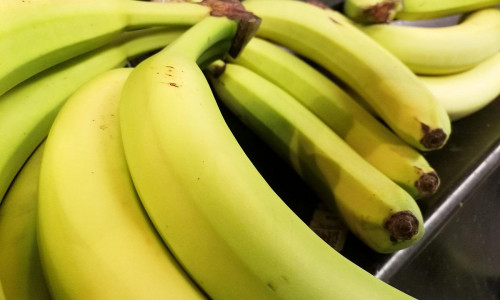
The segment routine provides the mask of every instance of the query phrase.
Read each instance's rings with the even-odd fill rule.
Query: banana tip
[[[440,184],[440,180],[438,176],[435,172],[434,172],[423,173],[421,177],[415,182],[415,186],[418,191],[424,196],[426,196],[434,194],[437,190]]]
[[[419,226],[419,222],[412,212],[408,211],[402,211],[392,214],[388,219],[385,224],[385,228],[389,231],[392,241],[396,242],[398,241],[409,240],[418,233]]]
[[[430,150],[437,149],[443,146],[447,139],[447,135],[444,131],[444,130],[440,128],[434,129],[431,130],[430,127],[422,123],[421,126],[424,135],[420,141],[420,142],[425,148]]]

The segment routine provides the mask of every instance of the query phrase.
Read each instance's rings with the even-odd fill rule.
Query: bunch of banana
[[[132,69],[124,68],[105,72],[80,87],[71,97],[57,116],[47,138],[40,170],[37,226],[40,254],[43,268],[52,296],[56,299],[206,299],[204,295],[192,281],[164,245],[143,210],[132,183],[124,156],[118,119],[118,110],[122,88]]]
[[[451,132],[450,120],[442,105],[436,100],[434,96],[412,71],[405,66],[402,62],[355,26],[352,21],[337,11],[298,1],[274,1],[270,3],[256,1],[246,3],[246,8],[263,18],[257,36],[263,37],[283,46],[315,62],[344,82],[362,96],[393,131],[409,144],[423,151],[434,150],[443,147]]]
[[[51,299],[41,265],[36,237],[36,220],[38,200],[38,182],[44,144],[41,144],[29,159],[15,180],[0,207],[0,279],[7,299],[27,300],[32,299]]]
[[[220,57],[224,54],[236,33],[237,21],[213,16],[205,19],[189,29],[173,43],[140,63],[131,73],[122,90],[119,114],[126,159],[140,198],[153,223],[168,247],[186,270],[212,299],[408,299],[408,296],[375,278],[344,258],[309,229],[272,190],[242,150],[223,119],[209,85],[197,63],[207,64],[204,53],[216,46]]]
[[[111,41],[124,31],[140,27],[160,25],[192,25],[210,13],[210,7],[193,3],[157,3],[137,1],[109,0],[39,0],[35,1],[1,0],[0,5],[0,64],[0,95],[21,82],[43,70],[75,56],[90,51]]]
[[[81,85],[106,70],[126,65],[128,61],[140,55],[159,49],[172,41],[183,32],[184,28],[159,27],[138,30],[125,33],[107,45],[54,66],[32,77],[0,96],[0,140],[2,144],[10,146],[0,148],[0,202],[13,179],[29,156],[47,135],[54,119],[60,108],[70,95]]]
[[[413,197],[417,199],[434,194],[437,190],[439,185],[439,178],[434,169],[430,166],[425,157],[399,138],[331,80],[295,55],[267,41],[255,37],[245,48],[237,58],[232,60],[233,63],[246,67],[264,77],[284,90],[315,114],[361,156],[389,178],[401,186]]]
[[[207,68],[215,91],[223,103],[250,127],[282,157],[287,160],[330,208],[339,212],[351,231],[375,251],[384,253],[393,252],[405,248],[414,243],[423,235],[423,221],[419,208],[412,197],[371,165],[357,153],[318,118],[298,101],[277,86],[242,66],[231,64],[225,64],[218,62]]]

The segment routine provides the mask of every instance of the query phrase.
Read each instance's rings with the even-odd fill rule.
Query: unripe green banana
[[[232,39],[236,32],[236,22],[223,18],[209,17],[187,30],[185,34],[163,50],[140,63],[131,74],[124,87],[119,115],[126,157],[134,182],[144,206],[156,228],[176,257],[198,284],[214,299],[224,300],[245,299],[251,300],[280,299],[408,299],[409,297],[372,276],[343,257],[320,238],[281,200],[258,172],[239,145],[223,118],[206,78],[196,63],[201,54],[218,41]]]
[[[123,150],[118,119],[118,109],[122,88],[132,69],[124,68],[105,72],[85,84],[74,93],[58,114],[47,139],[40,172],[38,218],[38,238],[42,265],[54,299],[206,299],[184,271],[165,246],[147,217],[138,198],[129,174]]]
[[[470,115],[482,109],[500,95],[500,52],[498,52],[471,69],[460,73],[442,76],[421,76],[419,77],[424,83],[444,106],[449,115],[451,120],[455,121]]]
[[[38,180],[44,144],[41,144],[25,164],[10,188],[0,208],[0,279],[3,285],[5,295],[9,299],[25,300],[38,299],[42,300],[51,298],[41,266],[36,237],[36,223],[38,196]]]
[[[3,0],[0,3],[0,73],[0,95],[21,82],[43,70],[63,61],[109,43],[125,30],[148,26],[165,25],[192,25],[210,13],[210,7],[193,3],[152,3],[140,1],[106,0],[39,0],[35,1]]]
[[[397,12],[403,8],[402,0],[344,0],[343,13],[353,20],[364,24],[377,23],[390,23],[395,17]]]
[[[500,51],[500,8],[489,8],[476,11],[472,13],[459,23],[454,25],[439,27],[424,27],[387,24],[378,24],[359,27],[364,32],[397,57],[403,62],[414,72],[418,74],[439,75],[460,72],[471,68],[496,53]]]
[[[246,67],[264,77],[284,90],[300,102],[316,115],[352,147],[360,155],[388,177],[402,187],[415,198],[419,198],[433,194],[439,186],[439,176],[426,160],[424,156],[394,134],[331,80],[298,57],[271,43],[255,37],[233,62]]]
[[[500,5],[500,0],[404,0],[404,5],[402,10],[397,13],[396,18],[404,20],[422,20],[439,18],[461,13],[466,13],[483,8],[492,7],[496,5]]]
[[[126,33],[109,45],[95,50],[57,65],[33,77],[12,89],[0,97],[0,143],[6,146],[0,147],[0,202],[14,177],[29,156],[48,134],[51,125],[59,109],[70,95],[81,85],[106,70],[126,65],[128,60],[165,46],[179,36],[185,30],[181,28],[151,28]]]
[[[313,61],[336,76],[362,96],[385,122],[404,140],[411,145],[423,151],[439,149],[445,144],[451,131],[450,120],[444,109],[422,82],[402,62],[355,26],[340,13],[330,9],[322,8],[301,1],[275,1],[267,3],[260,1],[244,3],[246,8],[262,18],[262,23],[256,35],[271,40]]]
[[[242,66],[233,64],[214,64],[208,68],[212,84],[219,99],[238,117],[286,161],[290,164],[302,178],[331,209],[338,210],[351,231],[373,250],[383,253],[389,253],[411,246],[424,234],[423,220],[420,210],[413,198],[359,155],[316,116],[291,96],[271,82]]]

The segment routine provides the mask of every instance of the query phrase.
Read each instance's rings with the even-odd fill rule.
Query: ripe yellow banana
[[[185,34],[163,50],[140,63],[134,70],[124,86],[119,114],[125,152],[133,180],[144,206],[156,228],[176,257],[198,284],[214,299],[226,300],[243,299],[253,300],[278,299],[406,299],[410,297],[382,282],[344,258],[320,238],[287,207],[258,172],[240,147],[223,119],[206,78],[196,63],[198,57],[217,41],[231,39],[236,31],[236,22],[223,18],[209,17],[187,30]]]
[[[496,5],[500,5],[500,0],[423,0],[404,0],[404,5],[402,10],[397,13],[396,18],[404,20],[420,20],[433,19],[453,15],[453,14],[466,13],[483,8],[492,7]]]
[[[426,27],[380,24],[359,27],[364,32],[397,57],[403,62],[414,72],[418,74],[438,75],[454,73],[466,70],[476,65],[487,58],[500,51],[500,8],[490,8],[476,11],[472,13],[459,23],[455,25],[440,27]]]
[[[361,157],[323,122],[294,98],[268,80],[240,65],[217,63],[208,68],[212,84],[218,97],[227,107],[285,160],[292,165],[295,170],[312,188],[323,201],[332,209],[338,210],[352,232],[360,238],[364,243],[377,252],[388,253],[409,247],[423,235],[424,231],[421,213],[414,199],[402,189]]]
[[[185,30],[181,28],[151,28],[126,33],[109,45],[74,58],[40,73],[12,89],[0,97],[0,144],[4,145],[0,149],[0,203],[9,185],[28,157],[47,135],[51,125],[59,109],[70,95],[81,85],[104,71],[117,67],[124,66],[128,60],[161,48],[179,36]]]
[[[6,195],[0,209],[0,279],[3,285],[5,295],[9,299],[27,300],[36,299],[51,299],[50,295],[41,266],[36,237],[36,222],[38,195],[38,183],[40,167],[44,144],[41,144],[25,164]]]
[[[71,97],[58,114],[47,140],[41,167],[39,185],[38,236],[42,265],[54,298],[62,299],[206,299],[167,249],[151,224],[140,203],[129,174],[123,150],[118,119],[118,108],[123,85],[132,70],[125,68],[107,71],[84,85]]]
[[[139,27],[161,25],[192,25],[210,13],[210,7],[193,3],[152,3],[141,1],[103,0],[39,0],[35,1],[3,0],[0,3],[0,95],[21,82],[47,68],[75,56],[89,51],[110,42],[125,30]]]
[[[471,69],[460,73],[443,76],[421,76],[419,77],[424,83],[444,106],[450,117],[454,121],[463,118],[472,114],[483,108],[500,95],[500,51]]]
[[[343,6],[343,13],[353,20],[364,24],[379,23],[390,23],[395,17],[397,12],[399,12],[403,7],[402,0],[345,0]]]
[[[425,157],[394,134],[361,106],[351,97],[327,77],[296,56],[281,48],[267,41],[255,37],[248,44],[242,52],[233,62],[246,67],[264,77],[284,90],[315,114],[366,160],[392,180],[401,186],[415,198],[419,198],[433,194],[439,188],[439,178],[434,169],[430,166]]]
[[[315,62],[339,78],[361,95],[373,108],[382,119],[405,141],[420,150],[432,150],[440,148],[445,144],[451,131],[451,125],[446,111],[412,71],[407,68],[402,62],[355,26],[340,13],[330,9],[322,8],[300,1],[275,1],[267,3],[260,1],[244,3],[246,8],[262,18],[262,23],[257,33],[258,36],[271,40]]]

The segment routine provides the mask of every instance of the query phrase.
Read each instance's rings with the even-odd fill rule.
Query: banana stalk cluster
[[[447,144],[453,122],[483,108],[500,94],[500,10],[497,1],[431,1],[347,0],[342,12],[311,1],[206,0],[196,1],[68,0],[0,1],[0,293],[0,299],[329,299],[408,299],[412,297],[383,282],[345,258],[312,231],[268,184],[234,137],[219,108],[225,106],[285,161],[329,208],[339,215],[351,232],[375,252],[390,253],[413,246],[426,232],[419,202],[439,190],[440,177],[425,158],[425,151],[438,151]],[[440,28],[397,25],[394,20],[430,19],[464,12],[458,24]]]

